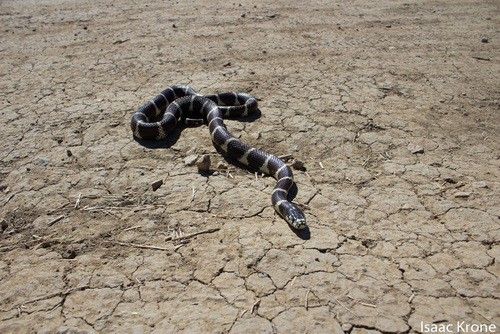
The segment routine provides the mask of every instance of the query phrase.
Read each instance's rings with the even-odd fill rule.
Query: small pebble
[[[296,170],[302,170],[304,167],[304,162],[300,160],[296,159],[295,159],[292,164],[292,167]]]
[[[353,326],[352,325],[348,323],[343,323],[341,327],[344,332],[350,332]]]
[[[72,154],[71,150],[67,149],[67,151],[66,152],[68,157],[72,157],[73,156],[73,152]]]
[[[151,183],[151,187],[153,191],[155,191],[160,188],[163,183],[163,180],[158,180]]]
[[[467,192],[456,192],[454,195],[455,198],[466,198],[470,197],[471,193]]]
[[[206,172],[210,171],[211,160],[209,155],[203,155],[196,161],[196,165],[199,171],[203,171]]]
[[[196,162],[198,159],[198,155],[192,154],[194,155],[189,155],[186,157],[185,157],[184,161],[187,166],[193,166]]]
[[[293,146],[292,150],[295,152],[297,152],[301,149],[297,146]]]
[[[482,38],[481,42],[484,43],[489,43],[489,39],[487,38]]]
[[[425,150],[424,149],[423,147],[413,144],[410,143],[407,147],[408,150],[413,154],[423,154]]]
[[[244,13],[240,14],[240,17],[244,18],[246,15],[247,14]]]

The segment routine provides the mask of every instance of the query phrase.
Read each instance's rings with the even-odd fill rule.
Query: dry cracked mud
[[[0,193],[0,333],[351,333],[424,333],[423,324],[453,324],[458,321],[500,326],[499,255],[499,11],[499,1],[324,1],[145,1],[5,0],[0,3],[1,40],[0,99],[1,142]],[[298,191],[294,201],[303,208],[310,226],[309,234],[295,234],[273,210],[269,198],[276,181],[242,169],[215,151],[205,126],[182,128],[160,144],[142,145],[133,139],[128,125],[134,110],[173,83],[189,85],[203,93],[230,91],[248,92],[259,98],[261,115],[248,120],[227,120],[228,129],[247,143],[277,155],[291,154],[305,163],[305,170],[295,170]],[[187,156],[208,154],[219,173],[202,174],[184,162]],[[154,192],[150,184],[160,180],[164,182]],[[188,238],[175,240],[183,232]]]

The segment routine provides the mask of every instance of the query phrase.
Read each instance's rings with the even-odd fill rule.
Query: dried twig
[[[308,310],[308,300],[311,289],[308,289],[306,293],[305,300],[305,309]]]
[[[133,226],[125,229],[123,230],[124,232],[136,229],[142,228],[144,226],[140,225],[136,225],[138,226]]]
[[[362,163],[362,167],[365,167],[369,162],[371,158],[371,156],[370,156]]]
[[[190,202],[191,200],[191,203],[194,199],[196,191],[194,186],[192,186],[192,194]]]
[[[292,288],[295,283],[297,276],[294,276],[291,282],[290,286],[291,286]]]
[[[498,324],[493,321],[482,314],[478,312],[475,312],[490,323],[493,324],[498,327]]]
[[[283,155],[276,156],[280,159],[285,159],[290,158],[294,155],[292,154],[285,154]]]
[[[51,226],[58,222],[66,217],[65,215],[62,215],[54,219],[49,222],[48,221],[48,226]]]
[[[84,285],[78,287],[72,288],[62,291],[60,291],[49,294],[35,298],[31,300],[25,302],[18,306],[23,309],[24,305],[29,304],[42,300],[50,299],[57,296],[67,295],[71,293],[76,291],[80,291],[86,289],[90,287],[89,285]]]
[[[147,249],[165,251],[169,251],[172,249],[162,247],[146,245],[130,243],[127,243],[115,241],[108,241],[108,243],[116,244],[118,245],[136,248],[143,249]]]
[[[175,241],[184,240],[202,234],[213,233],[220,230],[220,228],[212,228],[206,230],[200,231],[185,235],[181,235],[177,237],[169,238],[164,239],[167,241],[168,240]]]
[[[359,302],[360,305],[361,303],[361,305],[373,308],[377,308],[377,307],[376,305],[362,302]]]
[[[240,317],[243,317],[244,313],[245,315],[248,310],[245,309],[241,312]]]
[[[82,193],[80,193],[77,199],[74,207],[75,209],[79,209],[80,208],[80,204],[82,195]]]
[[[320,160],[319,164],[322,169],[324,169],[325,168],[322,162]]]
[[[409,297],[408,302],[408,303],[412,303],[413,299],[414,299],[415,295],[413,292],[412,295]]]
[[[49,214],[51,214],[57,211],[61,210],[70,204],[68,203],[66,203],[62,205],[57,208],[53,209],[54,210],[49,211]]]
[[[257,309],[260,304],[261,300],[260,299],[256,301],[252,306],[251,310],[251,314],[255,314],[254,313]]]
[[[360,316],[354,312],[340,302],[338,299],[334,298],[333,298],[336,302],[350,313],[356,316]]]

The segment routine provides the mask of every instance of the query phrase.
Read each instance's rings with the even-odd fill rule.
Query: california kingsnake
[[[238,140],[228,132],[223,122],[223,117],[234,117],[245,116],[257,110],[257,100],[249,94],[229,92],[217,94],[203,95],[199,94],[192,88],[185,86],[173,86],[164,90],[152,100],[139,108],[133,116],[131,122],[131,128],[135,137],[147,140],[159,140],[165,138],[175,127],[180,119],[188,124],[197,123],[204,123],[208,125],[214,146],[243,164],[273,177],[278,181],[272,193],[272,203],[275,210],[280,215],[295,229],[303,229],[307,227],[304,213],[294,204],[287,200],[288,193],[294,182],[292,170],[281,160],[275,156],[247,145]]]

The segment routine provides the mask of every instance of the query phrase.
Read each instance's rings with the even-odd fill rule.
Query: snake
[[[294,184],[294,177],[290,167],[277,157],[262,150],[250,146],[240,141],[228,131],[223,121],[224,118],[234,118],[245,117],[258,110],[258,103],[256,98],[246,93],[229,92],[201,95],[189,86],[170,86],[148,102],[137,109],[131,120],[131,129],[135,138],[143,140],[163,140],[175,129],[179,122],[187,124],[206,124],[209,128],[211,139],[216,149],[252,169],[273,177],[277,182],[272,192],[271,199],[274,210],[293,228],[299,230],[307,228],[306,217],[302,210],[295,204],[288,200],[289,192]]]

